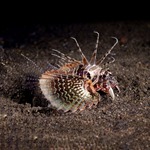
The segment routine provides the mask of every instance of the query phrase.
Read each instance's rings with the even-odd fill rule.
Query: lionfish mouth
[[[112,87],[110,87],[108,91],[108,93],[111,97],[113,101],[115,98],[115,96],[114,91]],[[120,94],[120,88],[117,86],[115,86],[115,87]]]

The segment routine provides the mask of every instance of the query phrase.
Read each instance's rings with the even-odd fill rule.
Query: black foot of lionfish
[[[111,99],[115,99],[115,94],[114,96],[113,88],[117,88],[119,91],[118,83],[114,77],[113,77],[111,72],[107,69],[102,68],[102,64],[104,60],[111,52],[111,51],[115,46],[118,42],[117,38],[113,37],[116,41],[115,43],[100,60],[96,61],[96,57],[99,40],[99,33],[95,32],[97,35],[97,39],[95,49],[89,62],[83,53],[76,39],[72,37],[75,41],[81,55],[82,59],[83,60],[79,61],[64,54],[57,50],[53,49],[54,53],[52,54],[60,59],[59,61],[58,68],[56,67],[55,69],[49,70],[42,74],[39,80],[40,87],[42,92],[46,99],[50,102],[52,106],[56,107],[59,110],[63,110],[64,112],[71,111],[71,112],[82,111],[86,109],[87,108],[92,108],[93,105],[97,105],[100,100],[100,94],[99,94],[101,91],[107,94],[108,93],[113,98]]]

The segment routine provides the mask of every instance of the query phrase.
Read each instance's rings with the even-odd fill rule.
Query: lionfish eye
[[[84,76],[88,78],[89,79],[91,79],[91,76],[89,72],[88,71],[84,71]]]
[[[87,72],[87,78],[91,79],[91,76],[89,72]]]
[[[103,78],[106,78],[106,74],[105,75],[104,73]]]

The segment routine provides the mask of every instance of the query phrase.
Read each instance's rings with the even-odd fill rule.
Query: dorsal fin
[[[99,33],[96,31],[93,32],[97,34],[97,38],[94,52],[93,52],[90,62],[91,66],[92,65],[96,64],[96,59],[97,51],[99,40]]]
[[[119,40],[115,37],[111,37],[114,38],[116,41],[113,46],[109,49],[101,59],[96,62],[96,65],[100,65],[111,52],[113,48],[117,45],[118,41]]]
[[[80,53],[81,53],[82,61],[84,65],[88,65],[89,63],[87,59],[83,53],[76,39],[77,38],[71,37],[76,43],[77,46]]]

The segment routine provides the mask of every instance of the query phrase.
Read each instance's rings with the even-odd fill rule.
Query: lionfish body
[[[116,42],[106,54],[98,61],[96,61],[97,47],[98,49],[99,34],[98,32],[94,32],[97,33],[97,40],[94,52],[93,53],[90,61],[87,60],[87,59],[81,50],[77,41],[74,37],[73,39],[74,39],[76,43],[80,53],[81,53],[82,61],[79,61],[64,54],[57,50],[53,51],[57,53],[56,54],[52,54],[60,58],[59,64],[62,64],[58,67],[60,68],[55,68],[46,72],[42,74],[39,80],[40,87],[42,92],[45,97],[51,104],[53,106],[59,110],[63,110],[65,112],[70,111],[74,112],[78,110],[81,111],[85,109],[87,107],[91,108],[93,105],[97,105],[101,98],[100,93],[100,92],[109,93],[113,100],[115,98],[113,90],[113,88],[117,88],[119,91],[118,84],[118,83],[114,77],[113,77],[111,72],[107,69],[102,69],[101,65],[103,61],[111,51],[113,48],[118,42],[118,41],[115,37],[116,41]]]

